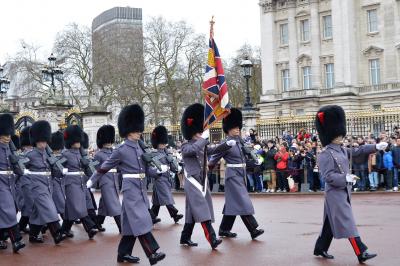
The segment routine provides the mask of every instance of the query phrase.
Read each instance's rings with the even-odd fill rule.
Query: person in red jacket
[[[285,146],[281,146],[278,153],[275,154],[274,158],[277,162],[277,167],[276,165],[277,170],[276,175],[277,173],[278,188],[277,192],[285,192],[289,191],[289,189],[288,182],[286,178],[287,172],[287,166],[288,162],[289,154],[286,149]]]

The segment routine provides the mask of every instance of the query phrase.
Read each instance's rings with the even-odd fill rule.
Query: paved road
[[[167,255],[166,259],[157,265],[230,265],[234,266],[271,265],[302,265],[306,266],[321,265],[357,265],[358,262],[347,240],[334,240],[330,251],[336,258],[332,262],[317,258],[312,255],[313,247],[321,227],[323,204],[323,195],[288,195],[282,196],[252,195],[256,211],[256,217],[259,223],[267,232],[256,241],[252,241],[242,222],[238,219],[233,229],[239,236],[235,239],[226,239],[217,251],[212,251],[206,241],[200,226],[196,225],[193,236],[193,240],[198,242],[199,246],[195,248],[179,247],[179,240],[182,224],[175,225],[169,217],[166,209],[162,208],[160,212],[161,223],[156,225],[153,232],[162,249]],[[101,266],[116,265],[116,249],[120,237],[112,218],[107,218],[105,224],[107,231],[96,236],[94,240],[88,240],[81,225],[72,227],[76,237],[66,241],[58,246],[54,246],[51,237],[47,236],[45,244],[33,245],[28,243],[26,248],[17,255],[12,254],[11,250],[0,251],[0,265],[92,265]],[[353,195],[353,206],[357,223],[363,240],[369,246],[371,251],[377,252],[379,256],[367,265],[400,265],[400,241],[398,236],[400,228],[400,193],[387,193],[385,194],[365,194]],[[220,222],[224,199],[222,195],[214,195],[214,202],[217,222],[215,226],[216,230]],[[134,254],[141,258],[140,266],[149,264],[138,242],[134,249]],[[175,195],[178,209],[184,212],[184,195]]]

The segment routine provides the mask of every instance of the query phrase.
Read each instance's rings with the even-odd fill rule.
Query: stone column
[[[333,28],[332,27],[333,32],[334,56],[334,67],[335,83],[337,87],[344,86],[344,69],[343,38],[342,34],[343,28],[342,13],[341,6],[342,0],[332,0],[331,3],[332,22]]]
[[[310,6],[311,10],[310,14],[311,24],[311,47],[312,69],[312,88],[317,88],[321,89],[321,70],[320,61],[321,47],[320,20],[318,6],[318,2],[314,1],[316,2],[311,2]]]
[[[290,81],[290,90],[298,90],[299,86],[298,73],[298,66],[297,62],[298,52],[297,26],[296,19],[296,12],[295,3],[289,5],[288,12],[288,20],[289,42],[289,55]]]
[[[109,124],[110,120],[109,118],[110,116],[110,112],[104,111],[102,111],[96,108],[90,108],[92,109],[83,110],[85,111],[81,112],[82,118],[83,130],[88,134],[89,138],[89,147],[96,148],[96,137],[98,129],[102,126],[106,124]]]
[[[397,75],[397,54],[398,52],[395,46],[396,42],[400,42],[400,37],[397,37],[396,32],[396,24],[398,25],[399,21],[396,23],[396,19],[400,19],[395,17],[396,9],[394,8],[396,5],[395,1],[387,1],[382,1],[378,19],[379,23],[379,29],[382,35],[383,39],[383,43],[384,53],[383,51],[384,58],[384,62],[381,62],[381,83],[391,82],[395,82],[399,80],[399,78]]]
[[[255,108],[251,109],[245,110],[242,109],[243,121],[243,129],[246,133],[247,132],[251,129],[256,129],[257,124],[257,120],[259,117],[259,110]]]
[[[275,54],[276,50],[274,38],[276,35],[276,27],[274,19],[274,12],[271,8],[267,8],[260,5],[260,12],[261,34],[261,47],[262,69],[262,98],[278,92],[277,89],[276,77]]]

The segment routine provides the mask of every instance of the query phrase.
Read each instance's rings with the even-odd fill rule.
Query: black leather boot
[[[222,237],[233,238],[237,237],[237,234],[229,231],[225,231],[220,229],[219,232],[219,236]]]
[[[7,248],[7,242],[3,240],[0,240],[0,250],[8,249]]]
[[[184,217],[183,216],[182,214],[178,214],[173,217],[175,223],[179,223],[177,222]]]
[[[18,253],[19,250],[25,247],[25,243],[21,240],[19,241],[15,241],[17,242],[12,243],[13,248],[13,252],[16,253]]]
[[[324,251],[314,250],[314,255],[316,256],[320,256],[326,259],[334,259],[334,256],[327,253],[327,251]]]
[[[163,253],[161,252],[157,253],[157,252],[155,253],[150,255],[149,257],[149,261],[151,265],[153,265],[162,260],[167,256]]]
[[[128,262],[129,263],[139,263],[140,259],[140,258],[129,255],[123,255],[125,256],[118,255],[117,260],[118,263]]]
[[[182,245],[186,245],[190,247],[198,246],[198,243],[196,243],[189,239],[187,240],[182,240],[181,238],[180,243]]]
[[[222,241],[221,239],[215,239],[217,238],[213,239],[211,242],[211,245],[212,249],[216,249],[218,246],[219,245],[223,242]]]
[[[29,238],[29,242],[32,243],[44,243],[44,241],[43,237],[36,235],[38,236],[30,235]]]
[[[251,235],[252,239],[254,239],[263,234],[264,232],[264,230],[262,229],[255,229],[252,233],[251,231]]]
[[[372,253],[368,253],[368,251],[364,251],[361,255],[358,256],[358,259],[360,263],[364,263],[364,262],[377,256],[377,254]]]

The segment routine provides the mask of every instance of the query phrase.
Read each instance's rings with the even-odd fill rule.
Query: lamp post
[[[252,72],[253,64],[249,59],[247,56],[246,56],[243,61],[242,61],[240,66],[242,67],[243,72],[243,76],[246,80],[246,96],[244,105],[243,109],[246,110],[252,109],[253,108],[253,104],[251,103],[249,85],[249,80],[252,76]]]
[[[43,79],[47,81],[51,80],[51,87],[53,91],[53,95],[55,95],[56,88],[55,83],[56,78],[59,82],[62,78],[63,72],[57,65],[56,67],[56,58],[52,53],[48,59],[48,65],[45,65],[42,69]]]
[[[0,87],[1,103],[3,103],[4,96],[7,92],[9,89],[10,81],[6,78],[3,75],[3,70],[4,70],[2,66],[0,64]]]

